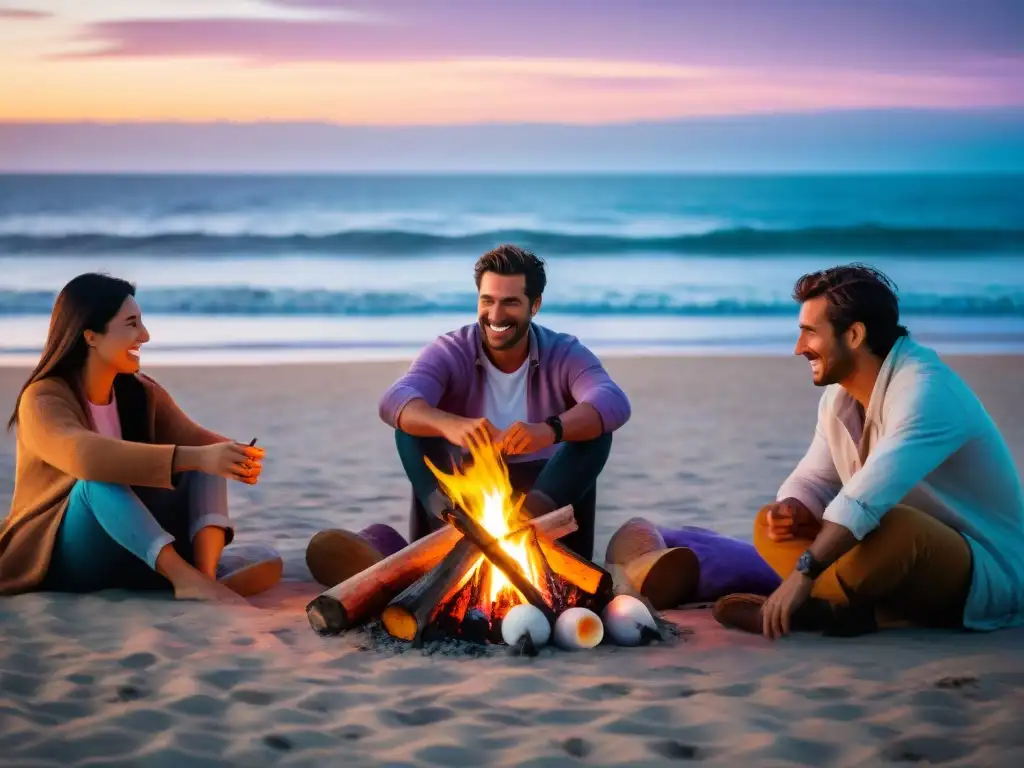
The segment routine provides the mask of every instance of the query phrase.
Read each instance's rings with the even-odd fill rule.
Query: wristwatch
[[[555,445],[562,442],[563,434],[563,426],[559,415],[554,415],[545,419],[545,423],[552,427],[555,435],[554,440]]]
[[[812,580],[817,579],[825,569],[821,563],[816,560],[810,552],[810,550],[807,550],[802,553],[795,566],[795,570],[807,576]]]

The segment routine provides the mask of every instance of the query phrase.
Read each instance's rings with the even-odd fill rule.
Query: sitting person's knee
[[[75,483],[71,491],[71,496],[86,499],[92,494],[97,492],[106,493],[116,493],[128,491],[128,486],[119,485],[112,483],[97,480],[79,479]]]
[[[928,516],[924,513],[907,506],[897,505],[888,510],[882,517],[877,528],[873,533],[882,535],[893,534],[898,535],[905,531],[912,530],[920,526],[922,522],[927,522]]]

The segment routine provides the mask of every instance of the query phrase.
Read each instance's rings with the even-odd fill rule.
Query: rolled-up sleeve
[[[824,511],[824,520],[845,526],[859,541],[876,528],[884,515],[944,461],[963,446],[969,433],[968,422],[962,405],[954,393],[944,384],[909,382],[898,390],[886,394],[886,433],[873,447],[862,468],[854,474]]]
[[[575,340],[568,355],[567,364],[568,387],[576,403],[587,403],[595,409],[601,418],[603,433],[612,432],[623,426],[631,417],[631,405],[626,395],[606,371],[597,356],[579,341]]]
[[[836,497],[843,485],[834,461],[824,430],[824,420],[830,418],[828,394],[823,394],[819,402],[818,417],[812,442],[804,456],[780,487],[776,497],[777,502],[789,498],[795,498],[820,519],[827,505]]]
[[[413,362],[406,374],[401,377],[384,393],[379,402],[379,416],[386,424],[397,429],[399,416],[408,403],[417,399],[422,399],[433,407],[437,407],[452,375],[452,356],[435,343],[422,351]]]

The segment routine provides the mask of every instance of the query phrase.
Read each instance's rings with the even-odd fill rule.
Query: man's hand
[[[763,635],[770,639],[776,639],[790,633],[792,615],[806,602],[810,595],[813,587],[813,580],[800,572],[794,571],[775,591],[768,599],[762,607]]]
[[[817,535],[821,528],[821,523],[810,510],[795,498],[789,498],[767,506],[768,536],[770,540],[777,542],[789,541],[795,538],[808,539],[814,539]]]
[[[499,448],[503,454],[508,455],[530,454],[547,448],[554,444],[555,436],[554,428],[546,423],[532,424],[521,422],[515,422],[504,433],[501,437]]]
[[[442,436],[450,443],[464,449],[468,449],[471,438],[475,437],[478,442],[482,442],[485,435],[493,442],[497,442],[500,436],[499,430],[486,418],[470,418],[451,416],[445,420],[442,430]]]

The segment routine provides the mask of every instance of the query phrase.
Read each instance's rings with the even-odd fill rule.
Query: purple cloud
[[[39,20],[52,17],[52,14],[43,11],[26,9],[10,8],[0,7],[0,19],[15,20]]]
[[[936,3],[931,0],[860,0],[856,3],[822,3],[815,0],[774,0],[769,4],[742,0],[718,0],[714,3],[622,2],[615,0],[518,0],[514,3],[484,3],[468,0],[270,0],[280,6],[329,12],[319,21],[243,19],[122,20],[91,25],[82,30],[86,39],[99,46],[92,56],[223,56],[276,61],[301,60],[351,61],[489,57],[528,57],[612,59],[736,67],[767,66],[847,67],[864,69],[953,71],[960,61],[982,57],[1013,57],[1024,54],[1024,4],[1010,0],[989,0],[970,4]],[[331,18],[330,9],[365,15],[365,22]]]

